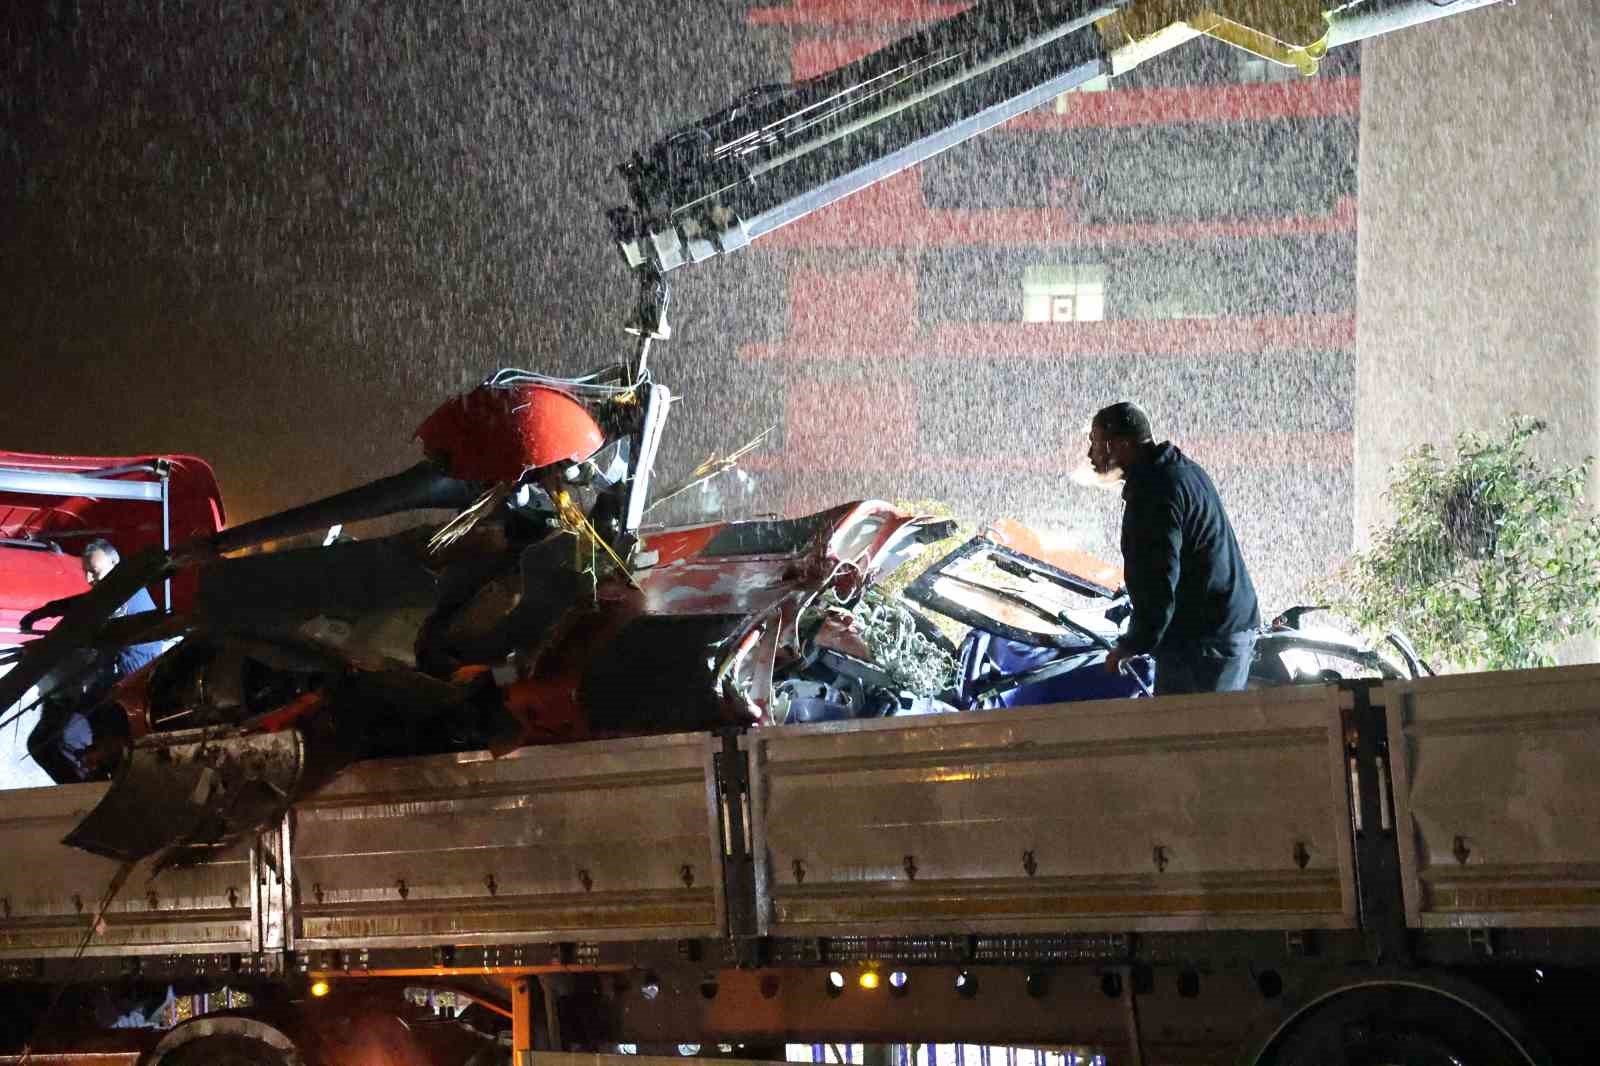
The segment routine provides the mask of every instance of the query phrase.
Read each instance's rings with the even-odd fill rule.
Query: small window
[[[1104,320],[1105,290],[1105,269],[1098,265],[1072,265],[1068,266],[1033,266],[1026,269],[1023,280],[1023,321],[1028,322],[1083,322]]]

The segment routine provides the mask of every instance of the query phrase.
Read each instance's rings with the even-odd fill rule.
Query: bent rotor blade
[[[62,840],[66,845],[127,863],[170,848],[219,843],[260,828],[280,816],[299,795],[305,763],[304,741],[297,731],[243,735],[232,731],[219,735],[213,730],[194,730],[146,737],[135,743],[116,773],[111,787],[92,811]]]

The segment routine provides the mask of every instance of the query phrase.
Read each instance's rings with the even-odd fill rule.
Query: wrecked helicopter
[[[620,367],[576,380],[505,370],[438,409],[417,431],[426,457],[410,470],[299,508],[127,558],[88,591],[30,613],[23,628],[56,623],[35,636],[1,684],[0,707],[43,680],[81,649],[163,640],[176,646],[84,707],[58,698],[41,718],[29,748],[62,743],[64,721],[79,717],[77,759],[51,761],[59,780],[113,779],[108,795],[68,838],[70,844],[122,860],[210,843],[256,827],[354,760],[747,725],[896,713],[950,686],[955,649],[926,618],[871,591],[877,579],[950,532],[951,523],[905,513],[880,501],[851,502],[801,518],[727,522],[642,531],[652,465],[671,397],[666,388]],[[266,544],[360,519],[439,509],[455,512],[443,526],[427,523],[374,539],[241,554]],[[199,579],[189,611],[111,617],[136,590],[193,570]]]

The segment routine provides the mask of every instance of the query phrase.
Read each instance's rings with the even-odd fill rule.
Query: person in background
[[[108,574],[121,561],[117,549],[104,539],[95,539],[85,547],[82,557],[83,571],[86,580],[91,587]],[[132,674],[164,652],[169,645],[165,642],[157,641],[126,646],[116,652],[114,660],[119,678]],[[155,602],[147,589],[141,588],[111,616],[116,618],[156,611]]]
[[[83,649],[83,664],[62,671],[67,677],[43,702],[40,718],[27,739],[27,749],[34,760],[57,784],[83,781],[105,776],[130,735],[124,711],[106,696],[117,682],[141,669],[165,652],[172,642],[154,641],[123,646],[105,654]],[[120,561],[120,554],[107,540],[93,539],[82,553],[83,574],[90,587],[106,577]],[[116,619],[158,610],[149,592],[142,587],[111,615]],[[61,616],[69,601],[54,601],[22,619],[26,629],[35,616]]]
[[[1126,585],[1133,611],[1127,630],[1108,657],[1105,667],[1115,673],[1130,656],[1153,654],[1156,665],[1156,695],[1243,690],[1249,675],[1260,619],[1256,593],[1227,514],[1209,475],[1170,442],[1154,443],[1148,416],[1134,403],[1122,402],[1103,408],[1092,419],[1088,457],[1097,476],[1121,480],[1124,505],[1121,539]]]

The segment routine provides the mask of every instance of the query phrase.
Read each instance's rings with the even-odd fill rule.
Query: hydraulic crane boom
[[[1501,0],[986,0],[848,65],[806,81],[751,89],[726,109],[668,134],[620,166],[632,203],[609,212],[614,236],[626,261],[658,295],[642,302],[641,319],[660,308],[658,277],[680,266],[735,250],[794,220],[917,163],[1099,76],[1113,77],[1198,36],[1211,36],[1267,59],[1313,75],[1328,49],[1497,2]]]

